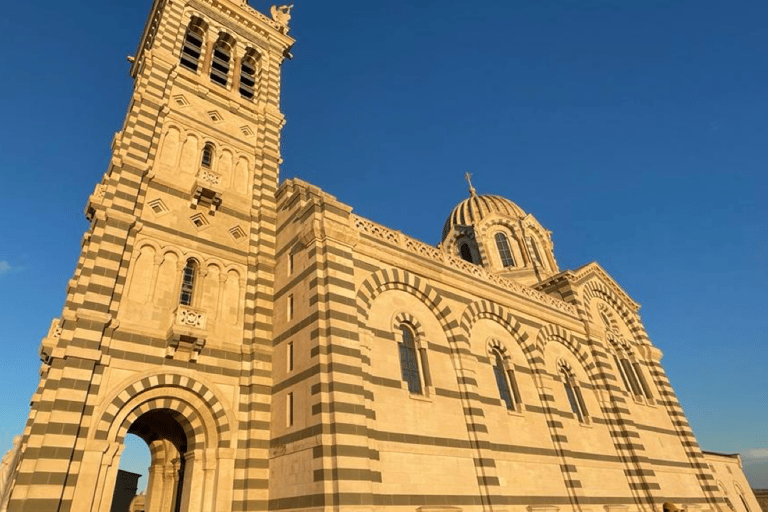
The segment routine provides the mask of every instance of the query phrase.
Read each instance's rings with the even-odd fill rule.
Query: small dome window
[[[471,250],[468,243],[463,243],[460,247],[460,254],[461,258],[468,262],[473,263],[474,263]]]
[[[513,267],[515,266],[515,263],[507,236],[503,232],[499,232],[495,234],[495,239],[501,262],[504,268]]]

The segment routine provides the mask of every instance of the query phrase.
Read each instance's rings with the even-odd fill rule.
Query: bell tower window
[[[504,268],[510,267],[514,267],[515,263],[507,236],[503,233],[499,232],[495,234],[495,239],[501,262]]]
[[[204,36],[204,22],[198,18],[193,18],[188,27],[185,35],[180,58],[181,65],[193,71],[197,72],[201,55]]]
[[[251,50],[242,61],[241,68],[239,91],[242,97],[249,99],[253,99],[256,94],[256,81],[259,62],[259,55]]]
[[[182,274],[182,280],[179,303],[182,305],[191,306],[193,299],[196,276],[198,268],[197,262],[193,259],[189,259],[184,268]]]
[[[231,47],[223,35],[216,44],[213,50],[211,65],[210,77],[212,81],[224,87],[226,87],[228,83],[228,75],[230,67],[231,55]]]

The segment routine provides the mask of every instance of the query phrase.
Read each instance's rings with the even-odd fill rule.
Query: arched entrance
[[[155,374],[130,384],[99,408],[91,435],[86,444],[71,509],[86,512],[110,512],[122,453],[126,436],[132,434],[142,439],[149,447],[151,460],[148,477],[145,508],[146,512],[205,512],[219,510],[219,504],[232,504],[235,469],[230,414],[210,388],[187,376],[170,374]]]
[[[187,435],[175,412],[168,409],[156,409],[143,414],[128,428],[128,434],[133,434],[142,439],[149,447],[151,456],[144,509],[147,512],[181,512],[181,503],[185,482],[185,455],[188,450],[188,442]],[[124,512],[114,510],[114,506],[110,508],[115,512]]]

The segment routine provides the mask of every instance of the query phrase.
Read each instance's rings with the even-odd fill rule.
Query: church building
[[[271,8],[271,17],[256,11],[243,0],[155,0],[130,69],[134,88],[125,122],[113,140],[111,161],[84,208],[89,224],[62,312],[40,347],[40,381],[23,434],[4,460],[0,482],[0,512],[110,512],[126,435],[134,434],[147,442],[151,455],[147,490],[141,505],[146,512],[340,511],[505,512],[759,512],[738,457],[701,450],[662,366],[662,353],[648,338],[635,301],[595,262],[570,271],[559,268],[551,233],[532,215],[507,198],[477,193],[470,183],[468,196],[447,215],[439,246],[432,246],[359,216],[329,193],[298,179],[280,181],[282,112],[280,106],[281,67],[291,57],[290,6]]]

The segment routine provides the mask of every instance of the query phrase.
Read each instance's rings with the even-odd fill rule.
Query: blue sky
[[[768,188],[768,44],[765,37],[768,3],[761,1],[609,1],[371,2],[298,0],[293,12],[294,58],[284,66],[283,109],[289,119],[283,137],[283,177],[298,177],[318,185],[369,218],[430,243],[438,243],[443,222],[454,205],[466,196],[465,172],[472,172],[478,192],[508,196],[553,232],[557,260],[564,270],[596,260],[643,306],[641,313],[651,340],[666,353],[663,363],[703,449],[741,453],[753,486],[768,487],[768,374],[765,370],[767,336]],[[0,101],[4,119],[0,127],[3,214],[0,220],[0,337],[6,367],[0,374],[0,451],[22,430],[37,380],[37,348],[53,317],[59,316],[86,224],[82,208],[107,166],[110,140],[122,123],[132,88],[125,56],[134,54],[151,1],[10,2],[0,23],[11,49],[1,53]],[[267,13],[270,4],[252,0],[251,5]]]

